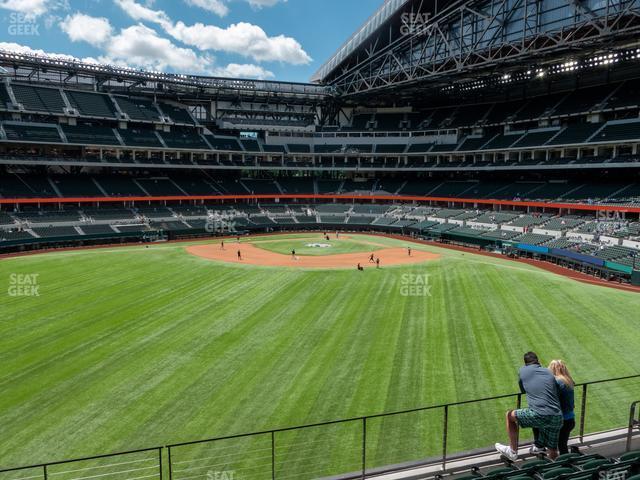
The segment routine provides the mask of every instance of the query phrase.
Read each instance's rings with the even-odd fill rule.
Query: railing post
[[[640,402],[635,402],[631,404],[630,410],[628,430],[626,444],[626,452],[631,452],[631,446],[633,434],[633,430],[636,424],[635,416],[636,406],[640,404]]]
[[[276,476],[275,459],[275,431],[271,431],[271,455],[272,473],[271,471],[272,476],[272,480],[275,480]]]
[[[366,477],[366,449],[367,427],[367,418],[363,416],[362,427],[362,467],[361,478],[364,480]]]
[[[163,462],[162,451],[163,447],[158,447],[158,451],[159,469],[159,480],[163,480]]]
[[[522,398],[523,394],[522,393],[518,393],[517,396],[516,406],[516,410],[518,410],[522,408]],[[519,438],[520,430],[518,427],[516,434],[516,444],[519,445]]]
[[[48,476],[47,465],[43,465],[43,479],[46,480],[48,479]]]
[[[586,413],[587,397],[587,388],[588,384],[584,384],[582,391],[581,407],[580,430],[580,441],[582,444],[584,440],[585,422]]]
[[[449,406],[445,404],[443,414],[443,443],[442,466],[443,471],[446,467],[447,457],[448,431],[448,416]]]
[[[167,447],[168,453],[168,466],[169,480],[172,480],[173,476],[172,475],[172,467],[171,450],[171,446],[169,446]]]

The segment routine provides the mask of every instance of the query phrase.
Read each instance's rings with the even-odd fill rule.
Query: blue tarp
[[[551,254],[568,258],[578,261],[595,265],[601,267],[605,265],[605,260],[591,256],[578,253],[573,251],[561,249],[551,249],[550,252]]]
[[[546,247],[537,246],[528,244],[519,243],[518,245],[517,243],[517,248],[523,250],[531,252],[543,254],[548,254],[550,250]]]

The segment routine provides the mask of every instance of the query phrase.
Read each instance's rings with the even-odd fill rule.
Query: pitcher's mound
[[[188,253],[207,259],[231,263],[265,266],[308,268],[355,268],[359,264],[366,268],[375,268],[375,263],[369,263],[370,253],[355,253],[315,256],[299,256],[295,257],[265,250],[248,243],[236,244],[231,243],[225,246],[224,251],[219,244],[213,244],[190,246],[186,248]],[[413,250],[410,257],[406,248],[385,248],[373,251],[376,258],[380,258],[380,267],[421,263],[438,259],[440,255],[428,252]],[[241,259],[237,257],[239,250],[241,254]]]

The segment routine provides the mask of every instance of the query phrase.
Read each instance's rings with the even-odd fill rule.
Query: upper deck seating
[[[65,90],[65,94],[73,107],[77,109],[80,114],[84,116],[88,116],[115,119],[116,117],[116,109],[111,99],[108,95],[90,92],[85,92],[73,90]]]
[[[55,88],[43,87],[28,85],[17,84],[13,83],[12,88],[17,101],[28,111],[43,112],[53,114],[63,114],[66,106],[59,89]]]
[[[153,102],[147,99],[129,98],[118,96],[114,96],[114,98],[123,113],[125,113],[131,120],[148,121],[156,122],[160,120],[160,115]]]

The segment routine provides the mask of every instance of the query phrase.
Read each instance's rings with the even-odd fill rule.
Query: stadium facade
[[[319,69],[309,84],[166,74],[0,51],[0,166],[0,250],[11,251],[47,247],[226,234],[230,224],[240,231],[333,228],[394,232],[509,251],[543,258],[628,282],[632,278],[640,245],[640,42],[640,0],[488,0],[479,1],[389,0]]]

